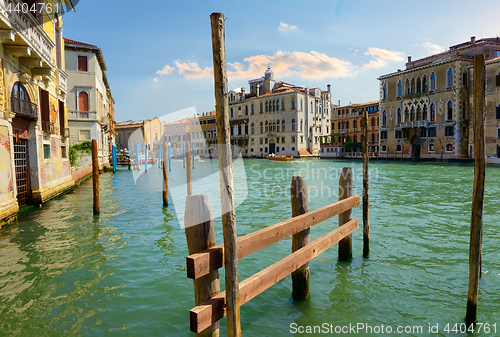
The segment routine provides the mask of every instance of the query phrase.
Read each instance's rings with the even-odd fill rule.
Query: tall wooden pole
[[[97,216],[100,212],[99,199],[99,173],[98,154],[97,143],[95,139],[93,139],[91,144],[92,164],[93,191],[93,214]]]
[[[352,186],[353,178],[352,169],[348,167],[343,168],[339,182],[339,200],[346,199],[352,195]],[[339,260],[343,261],[347,261],[352,259],[352,233],[342,239],[339,243],[338,252],[338,256]],[[338,215],[339,227],[343,225],[352,219],[352,212],[350,208],[349,210],[342,213]]]
[[[186,162],[186,167],[187,187],[187,194],[188,196],[192,195],[192,173],[191,168],[192,170],[191,163],[191,156],[190,152],[191,150],[190,143],[191,142],[187,141],[187,145]]]
[[[484,54],[474,55],[474,149],[475,155],[474,182],[472,203],[470,245],[469,260],[469,282],[467,302],[466,320],[466,324],[470,325],[476,322],[479,284],[481,268],[481,256],[483,233],[483,215],[485,180],[485,164],[486,160],[485,147],[485,116],[484,112],[485,106],[485,59]]]
[[[163,191],[162,195],[163,199],[163,206],[168,206],[168,174],[169,166],[168,159],[167,142],[164,142],[164,147],[163,145],[164,150],[162,151],[163,157],[163,168],[162,166],[163,172]]]
[[[188,196],[186,200],[185,215],[184,219],[186,236],[189,254],[195,254],[215,246],[214,218],[208,195],[203,194],[201,195]],[[193,280],[194,285],[195,301],[196,306],[200,305],[214,296],[220,293],[220,288],[218,270],[214,270],[207,275],[197,279]],[[201,337],[219,337],[219,322],[216,322],[210,327],[195,335]]]
[[[300,176],[295,176],[292,178],[291,189],[291,195],[292,217],[294,217],[308,212],[308,195],[307,186],[304,177]],[[310,271],[309,264],[308,262],[292,273],[292,295],[294,299],[304,299],[308,297],[309,293]],[[292,236],[292,253],[309,244],[309,239],[310,229],[308,228]]]
[[[238,271],[237,240],[233,182],[232,160],[231,155],[230,140],[229,117],[227,76],[224,35],[224,17],[222,13],[211,13],[211,20],[212,41],[213,53],[214,83],[216,107],[216,118],[219,167],[223,233],[224,241],[225,273],[226,301],[228,337],[241,337]]]
[[[369,196],[368,192],[369,184],[368,165],[369,159],[368,134],[368,129],[367,125],[368,121],[366,108],[363,112],[363,125],[365,126],[363,129],[363,193],[362,198],[363,206],[362,204],[363,214],[363,257],[369,257],[369,231],[370,233],[369,224]]]

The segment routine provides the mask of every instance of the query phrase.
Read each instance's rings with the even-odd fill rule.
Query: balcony
[[[429,124],[429,121],[427,120],[424,120],[420,121],[416,121],[410,122],[400,123],[400,127],[403,128],[412,128],[423,127],[427,128]]]
[[[55,128],[54,123],[47,121],[42,121],[42,131],[47,133],[54,134],[55,132]]]
[[[37,111],[38,111],[37,105],[28,101],[22,100],[16,97],[11,97],[11,111],[14,112],[18,116],[36,120],[38,119],[38,115]]]
[[[27,57],[31,59],[40,61],[40,68],[47,68],[52,69],[54,64],[52,54],[55,44],[44,31],[40,23],[38,23],[31,13],[24,13],[21,11],[7,11],[8,7],[14,8],[23,4],[21,0],[0,0],[0,28],[2,36],[7,53],[19,57]]]
[[[98,121],[96,112],[84,111],[70,111],[72,112],[68,112],[68,120],[81,121]]]
[[[67,92],[67,80],[68,76],[66,72],[61,69],[59,69],[56,73],[56,86],[57,90],[64,94],[68,93]]]

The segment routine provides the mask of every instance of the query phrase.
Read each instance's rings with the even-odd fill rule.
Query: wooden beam
[[[4,49],[6,54],[16,56],[30,56],[31,54],[31,48],[27,46],[13,45],[4,45]]]
[[[242,258],[304,230],[332,217],[344,212],[360,204],[360,197],[356,195],[348,198],[295,217],[238,238],[238,258]],[[187,273],[189,278],[195,279],[205,275],[224,266],[224,256],[223,245],[219,245],[215,247],[199,253],[191,255],[186,258],[187,262]]]
[[[267,289],[330,247],[355,231],[359,226],[358,219],[354,219],[311,243],[243,281],[239,286],[241,306]],[[225,292],[223,292],[200,305],[190,310],[191,331],[196,332],[202,331],[214,323],[218,321],[226,315],[225,304]]]
[[[485,60],[484,54],[479,54],[474,56],[474,120],[473,124],[474,132],[474,155],[475,161],[471,219],[470,245],[469,260],[469,281],[466,316],[466,324],[469,326],[476,322],[477,314],[478,294],[481,271],[481,257],[483,234],[483,216],[484,202],[485,180],[485,165],[486,161],[485,144]]]
[[[42,67],[42,62],[40,58],[19,58],[19,63],[23,66],[30,68]]]
[[[216,121],[217,131],[221,202],[223,235],[224,240],[225,284],[227,295],[226,305],[227,309],[227,328],[229,337],[241,337],[238,271],[238,255],[236,221],[234,197],[233,175],[232,164],[228,99],[228,84],[225,49],[224,18],[223,13],[213,13],[210,15],[211,21],[215,97],[216,107]]]
[[[351,197],[352,193],[352,188],[353,178],[352,169],[349,167],[344,167],[342,171],[341,176],[339,180],[339,200],[342,200]],[[352,236],[347,236],[340,241],[338,248],[338,254],[339,260],[343,261],[347,261],[352,259]],[[352,212],[350,208],[344,212],[338,215],[339,227],[351,220],[351,216]]]

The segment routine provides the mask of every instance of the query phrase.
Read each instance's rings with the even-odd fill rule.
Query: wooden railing
[[[350,259],[352,255],[352,234],[359,226],[358,219],[351,219],[351,209],[360,204],[360,196],[351,196],[352,188],[352,172],[350,168],[343,168],[339,186],[339,201],[312,211],[308,212],[307,187],[302,177],[294,177],[292,181],[292,212],[295,217],[238,238],[237,243],[237,255],[239,259],[249,255],[293,235],[292,254],[239,283],[239,306],[244,304],[291,273],[292,277],[294,298],[307,296],[309,292],[309,272],[300,271],[308,266],[308,262],[339,241],[339,259]],[[218,321],[226,315],[226,292],[219,293],[218,276],[218,269],[224,266],[224,245],[215,246],[213,220],[207,220],[212,213],[206,194],[187,197],[185,225],[190,254],[187,258],[187,276],[195,281],[195,290],[196,306],[190,312],[190,330],[199,333],[210,327],[212,332],[218,328]],[[309,228],[339,214],[339,227],[309,244]],[[206,247],[197,252],[196,247]],[[203,216],[193,215],[195,213],[203,213]]]

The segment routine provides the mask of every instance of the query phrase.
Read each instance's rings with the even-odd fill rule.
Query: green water
[[[181,228],[183,208],[182,202],[171,202],[168,208],[161,208],[161,170],[154,167],[135,181],[132,172],[125,170],[101,175],[101,216],[92,217],[92,188],[91,181],[11,224],[0,229],[0,336],[101,336],[189,336],[189,311],[194,305],[192,280],[186,278],[185,261],[187,250],[184,232]],[[362,259],[362,228],[353,233],[353,261],[348,263],[337,262],[337,246],[332,247],[311,262],[310,299],[300,302],[291,301],[291,277],[287,277],[242,307],[241,319],[243,336],[291,336],[290,324],[300,326],[330,324],[336,326],[363,323],[373,326],[392,326],[394,335],[427,336],[468,335],[443,332],[446,323],[461,323],[465,315],[468,280],[468,249],[473,172],[472,165],[420,164],[373,162],[371,166],[370,197],[371,254],[369,259]],[[289,218],[291,213],[289,190],[292,175],[298,172],[305,176],[309,187],[311,210],[335,201],[339,170],[345,166],[353,167],[355,192],[361,193],[361,162],[302,160],[286,163],[275,163],[255,159],[246,161],[235,172],[239,205],[236,210],[239,235],[247,234]],[[500,240],[500,168],[489,167],[487,171],[484,217],[483,274],[480,285],[478,317],[482,323],[497,324],[497,332],[473,334],[477,336],[500,335],[500,253],[497,247]],[[288,255],[292,246],[290,238],[240,260],[240,281]],[[218,185],[205,183],[218,164],[208,161],[196,164],[194,174],[194,193],[211,192],[215,210]],[[172,191],[179,194],[184,180],[182,162],[173,160],[173,169],[170,175]],[[337,226],[337,217],[311,228],[312,240],[325,234]],[[396,334],[396,326],[423,326],[423,333]],[[217,243],[223,243],[219,217],[216,222]],[[439,325],[439,334],[428,333],[428,324]],[[363,330],[356,335],[384,336],[388,333],[367,333]],[[221,336],[227,334],[225,318],[221,322]],[[361,206],[353,210],[353,217],[361,218]],[[171,194],[171,201],[183,198]]]

